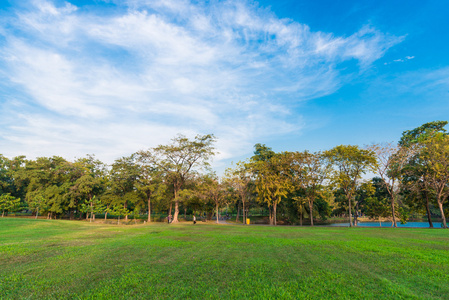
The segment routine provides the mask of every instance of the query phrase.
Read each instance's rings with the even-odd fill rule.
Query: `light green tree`
[[[0,209],[2,212],[2,217],[4,217],[5,211],[10,212],[14,211],[19,207],[20,203],[20,198],[16,198],[10,195],[12,194],[9,193],[4,194],[0,195]]]
[[[81,205],[81,211],[85,213],[86,213],[87,217],[85,218],[89,218],[90,222],[95,221],[95,214],[102,213],[106,211],[106,206],[94,195],[91,199],[86,199],[85,203]]]
[[[48,200],[40,193],[38,192],[31,195],[28,195],[28,208],[33,211],[35,211],[35,217],[37,220],[39,213],[39,212],[43,212],[47,211],[48,207]]]

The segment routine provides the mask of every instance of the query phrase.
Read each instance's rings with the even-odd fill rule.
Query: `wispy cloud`
[[[291,101],[302,101],[334,93],[343,83],[339,73],[339,63],[354,60],[362,70],[384,55],[385,51],[404,39],[383,33],[371,26],[366,26],[348,37],[314,31],[306,25],[287,19],[280,19],[272,12],[248,1],[225,1],[208,4],[185,1],[117,1],[116,6],[105,11],[79,8],[69,3],[60,6],[50,1],[36,0],[7,14],[0,28],[3,41],[0,45],[1,88],[10,91],[2,104],[1,145],[6,155],[26,154],[30,156],[59,154],[71,157],[92,153],[109,162],[120,156],[167,141],[178,132],[190,135],[213,132],[219,137],[219,160],[244,154],[258,138],[275,134],[284,134],[300,130],[303,123],[299,113],[290,108]]]
[[[415,58],[415,56],[406,56],[403,58],[396,59],[390,62],[385,62],[384,65],[387,65],[393,63],[400,63],[405,62],[407,61]]]

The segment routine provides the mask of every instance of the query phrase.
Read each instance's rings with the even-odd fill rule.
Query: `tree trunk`
[[[36,215],[35,219],[39,218],[38,217],[39,208],[37,207],[36,211]]]
[[[151,222],[151,200],[149,196],[148,199],[148,222]]]
[[[91,209],[90,217],[90,221],[91,223],[93,218],[94,220],[93,211],[93,204],[92,199],[90,203]]]
[[[172,223],[178,223],[179,207],[179,202],[178,195],[180,188],[174,185],[175,209],[174,215],[172,221]],[[170,210],[169,215],[171,215],[172,204],[170,204]]]
[[[303,226],[303,209],[301,206],[300,213],[300,226]]]
[[[429,206],[429,201],[428,196],[426,191],[425,195],[426,201],[426,208],[427,216],[429,224],[429,227],[432,228],[434,227],[431,219],[430,207]]]
[[[269,209],[269,225],[273,225],[273,215],[271,207],[267,208]]]
[[[73,220],[74,219],[74,215],[73,210],[70,210],[70,220]]]
[[[358,200],[355,206],[354,221],[354,226],[358,226]]]
[[[109,208],[109,205],[107,205],[107,208],[105,214],[105,220],[107,220],[107,216]]]
[[[246,219],[245,212],[246,214],[245,207],[245,203],[246,202],[242,201],[242,207],[243,205],[242,212],[243,220],[243,224],[246,225]]]
[[[446,220],[443,208],[443,203],[439,200],[441,199],[436,199],[438,200],[438,204],[442,217],[443,224],[443,228],[448,228],[446,222]]]
[[[310,201],[309,199],[309,204],[310,218],[311,226],[314,226],[313,221],[313,201]]]
[[[352,220],[351,204],[351,199],[352,198],[348,197],[348,203],[349,213],[350,227],[353,227]]]
[[[276,211],[277,207],[277,203],[275,202],[274,201],[273,208],[273,212],[274,226],[278,225],[277,224]]]
[[[125,201],[124,207],[125,211],[127,208],[127,204]],[[128,216],[126,213],[125,217],[125,221],[128,221]]]
[[[398,228],[397,227],[396,219],[395,216],[395,211],[394,204],[395,200],[393,195],[391,196],[391,200],[392,216],[392,221],[393,219],[392,227]]]
[[[238,222],[240,209],[240,207],[237,203],[237,209],[238,207],[236,218],[236,222]]]
[[[216,221],[218,225],[219,221],[219,214],[218,216],[219,206],[217,202],[216,204]]]
[[[175,210],[172,223],[176,223],[178,222],[179,208],[179,201],[178,199],[175,203]]]
[[[185,206],[184,211],[184,216],[185,222],[187,220],[186,217],[186,213],[187,209]]]

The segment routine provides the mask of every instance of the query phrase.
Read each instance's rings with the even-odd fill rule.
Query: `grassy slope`
[[[304,298],[399,299],[447,299],[449,295],[449,230],[371,228],[326,228],[210,225],[202,224],[117,226],[71,221],[0,218],[0,298],[122,298],[126,297],[146,299],[152,298],[165,299],[205,298],[290,299]]]

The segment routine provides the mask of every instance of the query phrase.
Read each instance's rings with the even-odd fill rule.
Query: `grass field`
[[[14,218],[0,218],[0,299],[43,299],[53,298],[86,299],[209,299],[213,298],[240,299],[449,299],[449,231],[424,229],[297,227],[240,226],[203,224],[187,224],[171,225],[159,223],[150,225],[124,226],[97,224],[78,221],[43,220]]]

